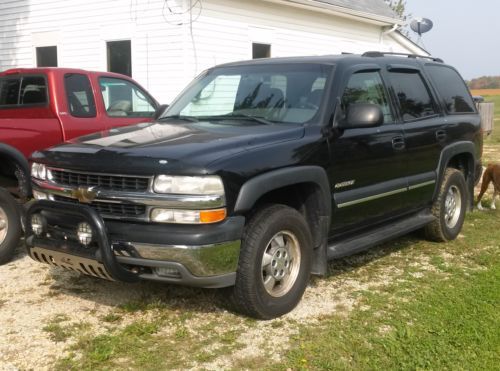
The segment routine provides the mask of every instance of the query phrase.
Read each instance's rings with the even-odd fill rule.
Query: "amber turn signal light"
[[[200,211],[200,223],[215,223],[221,221],[225,219],[227,215],[226,209],[224,207],[223,209],[205,210]]]

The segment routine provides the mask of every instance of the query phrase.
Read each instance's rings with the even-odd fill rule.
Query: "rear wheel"
[[[437,199],[433,202],[432,212],[437,219],[425,228],[426,235],[429,239],[440,242],[449,241],[455,239],[460,232],[464,222],[467,200],[467,186],[462,172],[453,168],[448,168],[445,173],[443,179]]]
[[[306,288],[310,276],[312,245],[309,229],[302,215],[294,209],[280,205],[272,205],[262,209],[253,216],[248,223],[243,237],[235,287],[232,292],[233,302],[238,311],[255,318],[264,319],[271,319],[289,312],[298,304]]]
[[[13,197],[8,192],[3,189],[0,189],[0,264],[4,264],[10,260],[19,242],[21,234],[21,223],[19,211],[17,203]]]

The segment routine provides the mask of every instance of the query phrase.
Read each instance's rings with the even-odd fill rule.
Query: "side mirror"
[[[345,119],[339,122],[339,127],[343,129],[356,128],[366,128],[378,126],[382,125],[384,122],[384,116],[380,106],[375,104],[365,103],[355,103],[349,105],[346,115]]]
[[[165,111],[169,106],[168,104],[165,104],[158,106],[155,111],[152,117],[153,117],[154,120],[158,119]]]

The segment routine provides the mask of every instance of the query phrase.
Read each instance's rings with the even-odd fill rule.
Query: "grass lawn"
[[[424,275],[413,275],[411,265],[404,267],[405,273],[396,281],[381,290],[359,292],[361,300],[348,319],[334,315],[325,319],[317,326],[304,326],[287,355],[285,364],[277,369],[396,369],[404,370],[431,369],[498,370],[500,362],[500,231],[500,213],[474,213],[468,216],[464,232],[465,237],[455,242],[441,245],[421,241],[416,243],[414,249],[421,249],[435,268]],[[413,255],[417,251],[408,251],[404,254]]]

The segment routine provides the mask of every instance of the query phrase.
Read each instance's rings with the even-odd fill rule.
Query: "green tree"
[[[408,16],[405,11],[406,11],[406,0],[388,0],[388,4],[393,10],[401,19],[406,20]]]
[[[403,21],[403,25],[401,25],[398,29],[401,33],[408,37],[410,36],[409,33],[409,29],[406,24],[407,21],[411,18],[411,14],[407,14],[406,11],[406,0],[386,0],[386,2],[393,10],[398,17],[399,18]]]

